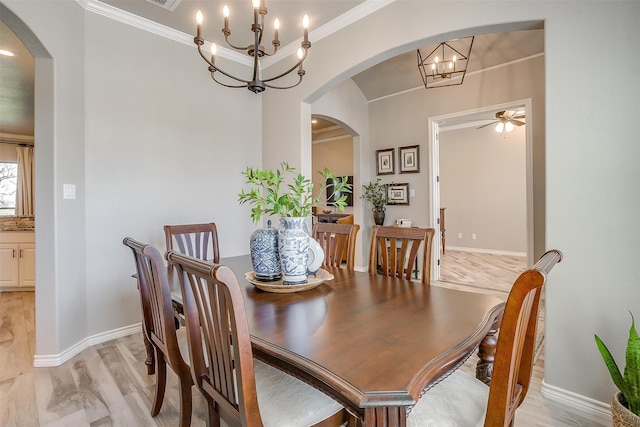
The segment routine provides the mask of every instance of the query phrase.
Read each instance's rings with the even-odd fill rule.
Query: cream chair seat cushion
[[[469,374],[457,370],[424,394],[413,407],[407,418],[407,427],[483,427],[485,418],[489,391],[489,387]]]
[[[254,359],[254,368],[258,403],[262,420],[265,427],[304,427],[313,425],[344,409],[341,405],[323,393],[298,379],[279,370],[261,361]]]

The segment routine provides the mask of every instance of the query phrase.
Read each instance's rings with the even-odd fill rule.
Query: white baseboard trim
[[[141,323],[137,323],[135,324],[97,334],[86,338],[69,348],[58,354],[46,355],[34,355],[34,367],[52,367],[59,366],[90,346],[94,345],[136,333],[141,332]]]
[[[527,257],[526,252],[505,251],[499,250],[478,248],[460,247],[446,245],[446,250],[481,253],[500,255],[512,256],[523,257]]]
[[[594,421],[603,426],[612,426],[612,418],[610,405],[557,387],[546,384],[543,379],[541,389],[542,396],[551,400],[559,403],[576,413],[586,418]]]

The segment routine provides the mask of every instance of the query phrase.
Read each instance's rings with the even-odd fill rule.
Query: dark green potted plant
[[[387,194],[387,184],[382,184],[379,177],[375,182],[370,182],[363,186],[363,193],[361,197],[369,202],[374,206],[372,207],[374,221],[376,225],[383,225],[385,217],[385,207],[388,203]]]
[[[613,357],[607,347],[599,337],[595,334],[595,341],[607,367],[614,383],[619,390],[613,398],[611,406],[613,418],[613,426],[640,426],[640,339],[635,328],[633,315],[631,315],[632,322],[627,343],[625,358],[626,365],[624,369],[624,374],[621,373]]]

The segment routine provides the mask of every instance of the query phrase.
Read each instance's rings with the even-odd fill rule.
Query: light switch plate
[[[76,197],[76,186],[73,184],[63,184],[63,199],[75,199]]]

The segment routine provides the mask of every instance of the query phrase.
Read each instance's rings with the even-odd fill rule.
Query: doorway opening
[[[463,285],[478,284],[478,278],[467,277],[466,282],[460,279],[466,275],[460,270],[465,263],[482,263],[484,258],[498,257],[500,262],[488,261],[490,265],[503,265],[506,270],[502,284],[495,290],[508,291],[518,273],[527,265],[532,265],[534,252],[533,207],[533,172],[531,99],[526,99],[443,116],[429,118],[429,140],[431,167],[430,194],[431,217],[436,219],[435,229],[440,229],[442,238],[434,240],[432,281],[441,281],[445,279]],[[518,125],[514,132],[499,132],[494,128],[499,121],[496,116],[500,113],[509,111],[517,112],[527,118],[522,120],[526,125]],[[450,263],[455,264],[460,271],[443,274],[444,260],[449,258],[454,252],[460,256]]]

